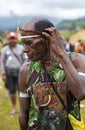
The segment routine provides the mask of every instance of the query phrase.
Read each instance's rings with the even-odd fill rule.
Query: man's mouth
[[[34,58],[34,54],[29,54],[27,55],[29,59],[33,59]]]

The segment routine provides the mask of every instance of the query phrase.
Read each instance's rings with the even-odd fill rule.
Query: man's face
[[[10,44],[10,46],[14,47],[16,45],[17,41],[17,39],[12,37],[13,38],[8,39]]]
[[[42,36],[42,32],[40,32],[36,31],[35,26],[36,21],[34,18],[34,20],[29,22],[26,24],[25,25],[23,29],[21,31],[22,39],[24,46],[24,51],[27,55],[29,60],[34,61],[45,59],[43,58],[45,57],[47,53],[47,49],[46,38]],[[27,30],[28,29],[30,30]]]
[[[44,56],[47,51],[47,47],[45,41],[46,40],[42,37],[31,37],[33,38],[29,38],[23,39],[25,38],[22,39],[24,46],[24,51],[27,55],[29,59],[29,60],[34,61],[41,60]]]

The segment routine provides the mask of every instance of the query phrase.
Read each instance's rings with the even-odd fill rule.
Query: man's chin
[[[34,62],[40,60],[40,58],[32,57],[34,58],[29,58],[29,60]]]

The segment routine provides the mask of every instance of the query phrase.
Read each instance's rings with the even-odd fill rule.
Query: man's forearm
[[[28,130],[28,120],[26,116],[22,117],[20,116],[19,118],[20,130]]]
[[[60,56],[59,59],[64,69],[66,75],[67,81],[71,91],[76,98],[80,100],[81,100],[82,96],[84,92],[82,91],[85,89],[83,89],[85,85],[85,80],[81,78],[80,77],[77,71],[74,66],[71,62],[67,55],[65,53],[61,53],[64,54]],[[80,94],[81,91],[81,96]]]

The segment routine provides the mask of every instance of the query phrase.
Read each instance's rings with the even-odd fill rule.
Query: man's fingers
[[[44,32],[42,32],[42,34],[45,38],[50,39],[50,35],[48,33]]]

